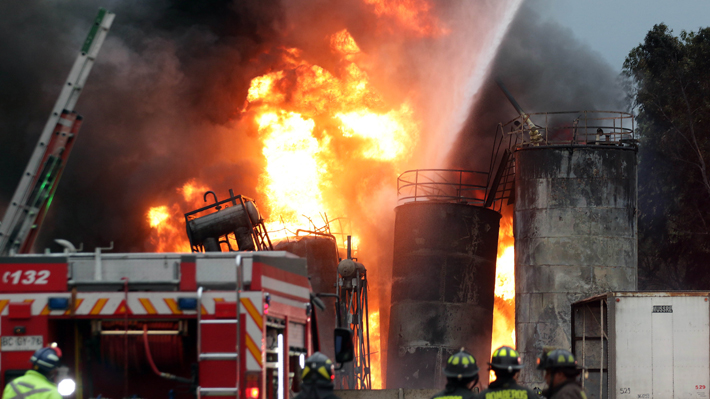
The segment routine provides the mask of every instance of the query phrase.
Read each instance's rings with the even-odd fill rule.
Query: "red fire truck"
[[[17,256],[0,258],[0,360],[2,384],[29,369],[29,356],[38,348],[55,341],[63,352],[62,360],[76,382],[76,399],[105,397],[178,398],[209,396],[228,396],[246,399],[283,399],[298,388],[298,377],[305,358],[319,348],[315,306],[323,304],[312,293],[306,270],[306,261],[284,251],[179,254],[155,253],[108,254],[96,253],[73,253]],[[352,359],[351,335],[348,330],[335,329],[336,341],[345,343],[339,353]]]

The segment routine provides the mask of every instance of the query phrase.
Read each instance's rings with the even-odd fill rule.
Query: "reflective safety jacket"
[[[558,386],[554,386],[552,390],[543,391],[544,396],[550,399],[587,399],[587,396],[584,390],[579,383],[571,379],[563,383]]]
[[[491,383],[488,388],[480,393],[477,397],[477,399],[536,399],[541,398],[532,390],[519,386],[513,378],[510,378],[505,380],[496,380]]]
[[[33,370],[29,370],[24,375],[13,380],[5,386],[2,399],[61,399],[62,397],[58,392],[56,386],[43,375],[38,372]]]
[[[473,399],[475,396],[474,392],[464,387],[453,387],[447,386],[447,388],[433,396],[432,399]]]
[[[334,385],[331,381],[328,381],[319,380],[315,382],[305,382],[301,383],[301,392],[293,399],[341,399],[333,393]]]

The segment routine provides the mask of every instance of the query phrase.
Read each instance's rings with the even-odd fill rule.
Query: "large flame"
[[[310,41],[325,40],[321,44],[327,54],[308,54],[314,48],[271,47],[262,55],[270,60],[268,67],[251,80],[244,105],[236,104],[238,117],[234,129],[249,133],[249,137],[226,141],[225,149],[215,149],[215,158],[221,150],[248,159],[249,166],[259,168],[247,172],[235,167],[215,181],[208,177],[190,180],[177,190],[178,198],[169,206],[163,202],[149,209],[145,216],[152,233],[150,245],[153,251],[190,251],[185,234],[183,213],[206,205],[200,195],[207,190],[222,190],[231,187],[259,200],[259,207],[272,240],[285,239],[300,230],[333,231],[332,221],[350,219],[349,229],[355,243],[375,240],[367,235],[382,218],[368,202],[372,200],[371,187],[380,188],[385,180],[393,193],[396,177],[413,154],[420,140],[420,128],[443,125],[422,119],[434,110],[441,119],[450,120],[446,101],[408,83],[420,78],[405,79],[397,83],[387,82],[393,72],[383,67],[400,55],[386,46],[367,53],[372,47],[372,41],[359,44],[348,30],[338,26],[326,36],[308,36]],[[432,0],[361,0],[363,8],[377,17],[375,23],[367,28],[368,34],[385,33],[399,38],[420,39],[427,49],[434,38],[451,38],[449,27],[439,20]],[[380,315],[384,313],[382,337],[386,339],[387,308],[376,297],[371,299],[369,316],[373,388],[382,388],[380,325]],[[442,83],[434,85],[466,109],[470,106],[451,94],[460,89],[446,71],[438,67],[433,73],[422,73],[431,70],[412,68],[411,75]],[[512,309],[512,300],[497,290],[495,321],[499,325],[501,312]],[[246,185],[233,187],[228,179],[238,179],[250,172],[259,176]],[[373,71],[384,72],[384,76],[369,80]],[[460,65],[459,71],[470,74],[470,65]],[[442,50],[446,56],[444,63],[452,62],[448,50]],[[511,342],[494,338],[494,345]],[[342,248],[344,235],[336,235]],[[437,98],[423,102],[422,97]],[[255,144],[244,143],[252,137]],[[409,50],[411,42],[403,42]],[[499,271],[504,262],[499,259]],[[464,56],[458,61],[472,59]],[[366,223],[370,230],[363,231]]]
[[[504,216],[501,220],[499,233],[498,254],[496,268],[496,279],[493,322],[492,341],[492,351],[504,345],[515,347],[515,287],[514,264],[514,244],[512,216]],[[491,382],[495,378],[492,371],[490,377]]]
[[[353,59],[360,52],[360,48],[347,30],[340,30],[327,38],[330,48],[340,56],[341,65],[333,72],[302,59],[299,51],[291,50],[284,52],[283,69],[252,79],[245,112],[253,114],[263,146],[262,154],[267,162],[257,189],[266,199],[267,228],[273,240],[294,234],[298,229],[311,230],[328,223],[328,216],[347,216],[347,201],[337,189],[339,174],[343,166],[372,161],[395,164],[408,159],[419,137],[419,125],[408,100],[400,104],[388,104],[378,92],[370,85],[368,75]],[[377,304],[373,303],[373,312],[369,315],[373,388],[381,388],[379,312]],[[359,227],[354,225],[353,230],[356,235]]]
[[[418,124],[408,100],[400,104],[387,104],[379,93],[370,85],[368,75],[352,58],[361,52],[359,47],[347,30],[340,30],[326,38],[332,50],[339,54],[341,64],[332,72],[304,60],[299,50],[289,49],[283,52],[282,69],[253,79],[249,88],[246,113],[253,114],[263,146],[262,153],[266,162],[257,190],[269,200],[266,204],[267,226],[273,240],[295,234],[298,229],[313,230],[327,224],[328,217],[347,216],[346,202],[334,188],[338,187],[337,178],[342,166],[369,160],[394,163],[408,159],[419,135]]]
[[[148,223],[152,231],[150,242],[153,251],[158,252],[192,252],[189,243],[186,239],[185,232],[184,218],[183,215],[187,209],[192,209],[205,206],[201,195],[208,189],[192,180],[187,182],[181,187],[175,190],[180,196],[180,201],[175,203],[170,207],[161,205],[149,208],[146,217]]]

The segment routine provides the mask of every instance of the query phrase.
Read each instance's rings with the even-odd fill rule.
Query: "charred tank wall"
[[[406,388],[431,389],[444,387],[445,381],[442,370],[448,357],[463,347],[473,353],[483,371],[490,354],[496,259],[500,214],[491,210],[464,204],[446,203],[418,203],[403,204],[396,208],[395,233],[387,376],[386,384],[388,388]],[[489,379],[485,371],[479,374],[484,384]]]
[[[634,148],[589,145],[580,146],[529,147],[515,151],[516,168],[515,189],[516,198],[514,222],[515,240],[516,321],[516,342],[526,367],[521,373],[520,382],[532,386],[541,386],[543,374],[535,369],[536,357],[540,355],[545,345],[571,349],[570,332],[571,303],[585,297],[608,291],[637,290],[637,232],[636,215],[637,193],[637,154]]]
[[[309,279],[314,293],[336,293],[338,257],[337,248],[334,240],[327,237],[315,237],[307,236],[301,238],[297,241],[281,242],[275,246],[275,250],[284,250],[306,259]],[[321,298],[326,306],[325,312],[314,308],[318,322],[318,328],[320,343],[320,351],[332,359],[334,358],[334,350],[333,331],[336,326],[335,307],[334,298]]]

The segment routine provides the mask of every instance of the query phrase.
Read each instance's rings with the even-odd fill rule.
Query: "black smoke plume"
[[[226,134],[232,134],[235,154],[254,150],[238,143],[242,133],[230,131],[230,127],[239,117],[251,78],[263,73],[269,60],[259,56],[275,39],[283,15],[278,1],[249,0],[245,1],[83,1],[49,2],[32,1],[0,4],[3,21],[0,25],[0,48],[4,60],[0,66],[0,177],[0,212],[4,212],[53,104],[100,6],[115,12],[117,16],[76,108],[85,120],[35,249],[39,251],[50,245],[53,238],[66,238],[89,249],[116,241],[116,249],[122,251],[144,251],[148,233],[145,211],[191,178],[204,178],[223,194],[227,189],[256,179],[256,166],[250,161],[227,159],[219,149]],[[226,167],[238,173],[229,173],[230,181],[222,181]]]

